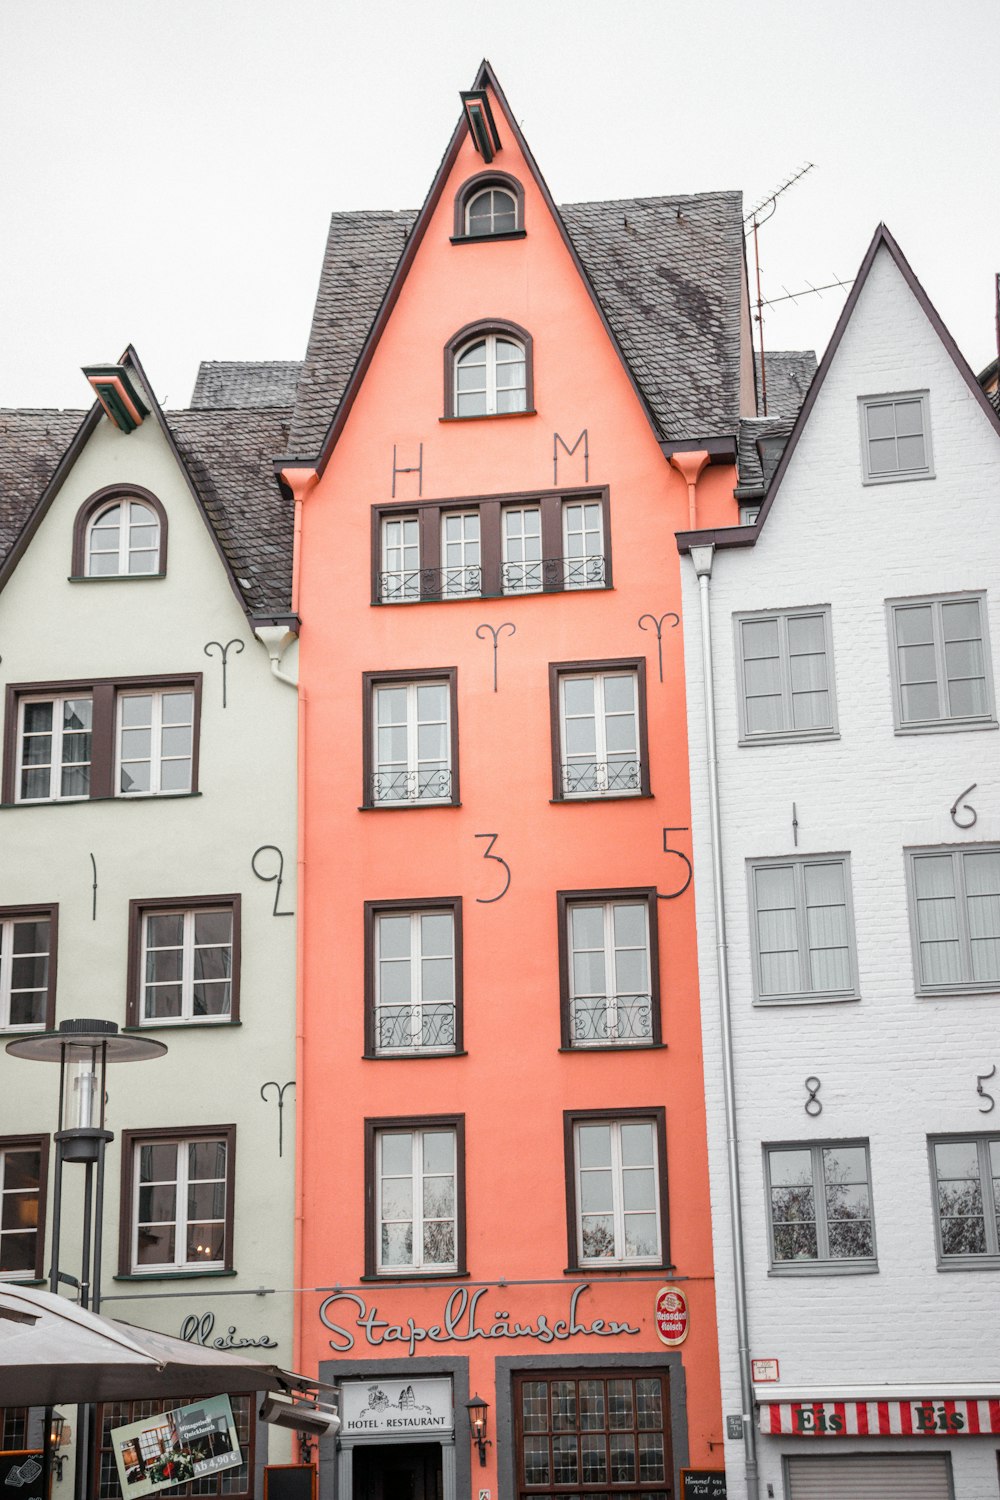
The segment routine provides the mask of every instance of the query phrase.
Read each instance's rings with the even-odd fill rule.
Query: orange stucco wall
[[[556,891],[627,886],[677,887],[681,861],[663,853],[663,828],[690,826],[681,630],[664,625],[661,684],[655,633],[637,628],[640,615],[680,611],[679,566],[673,533],[688,526],[688,490],[666,459],[498,106],[503,148],[495,164],[523,182],[527,234],[521,241],[452,245],[454,192],[484,165],[466,137],[329,466],[304,505],[300,559],[301,689],[305,697],[301,1017],[305,1045],[297,1100],[302,1180],[301,1273],[303,1287],[359,1286],[364,1270],[363,1119],[369,1117],[465,1113],[468,1264],[471,1282],[534,1281],[485,1294],[479,1323],[505,1308],[512,1322],[564,1318],[573,1285],[590,1281],[577,1312],[639,1326],[639,1336],[435,1344],[416,1351],[469,1356],[471,1385],[494,1403],[494,1357],[531,1355],[636,1354],[662,1351],[651,1319],[657,1285],[683,1278],[691,1306],[691,1334],[683,1347],[691,1463],[712,1466],[721,1432],[692,890],[658,904],[663,1050],[560,1052]],[[391,500],[393,444],[399,465],[415,464],[423,443],[423,497],[484,496],[553,487],[553,433],[572,443],[588,429],[591,484],[609,486],[614,585],[612,590],[381,607],[371,605],[371,507]],[[563,1110],[656,1106],[666,1107],[671,1256],[676,1271],[568,1277]],[[462,895],[464,901],[465,1056],[392,1061],[363,1059],[363,901]],[[651,798],[552,804],[548,662],[646,656]],[[362,810],[362,672],[457,666],[461,807]],[[460,326],[491,315],[520,324],[533,335],[536,415],[443,422],[443,345]],[[439,1324],[448,1289],[369,1283],[359,1294],[389,1323]],[[302,1297],[298,1367],[310,1371],[332,1354],[317,1292]],[[735,521],[732,471],[712,467],[699,483],[699,524]],[[516,624],[499,648],[499,691],[493,692],[491,642],[475,635],[480,622]],[[483,859],[487,831],[513,872],[509,893],[492,905],[503,871]],[[355,1362],[407,1354],[405,1342],[370,1347],[356,1329]],[[559,488],[583,483],[583,444],[571,459],[560,451]],[[417,499],[417,475],[400,475],[395,499]],[[479,1482],[495,1487],[495,1447]],[[690,854],[690,834],[671,835]]]

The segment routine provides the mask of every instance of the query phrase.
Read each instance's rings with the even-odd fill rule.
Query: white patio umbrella
[[[52,1406],[63,1403],[92,1403],[176,1396],[191,1397],[264,1390],[300,1395],[317,1389],[315,1383],[249,1357],[217,1351],[85,1311],[61,1296],[22,1287],[0,1286],[0,1406]]]

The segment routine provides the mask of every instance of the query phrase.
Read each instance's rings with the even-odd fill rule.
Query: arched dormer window
[[[78,513],[74,528],[72,572],[74,577],[96,578],[156,576],[165,573],[166,559],[167,517],[163,506],[155,496],[138,486],[113,486],[90,497]]]
[[[455,198],[454,240],[460,241],[490,238],[521,237],[524,232],[524,194],[520,182],[504,173],[487,172],[478,174],[463,184]]]
[[[529,333],[513,323],[493,321],[470,325],[458,332],[446,347],[446,373],[445,412],[447,416],[459,418],[505,415],[528,412],[533,409],[532,341]]]

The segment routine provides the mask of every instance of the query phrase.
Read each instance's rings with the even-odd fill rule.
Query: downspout
[[[687,485],[689,515],[688,530],[698,530],[696,494],[697,481],[709,461],[709,453],[704,450],[673,452],[670,457],[670,463],[681,475]]]
[[[748,1500],[759,1500],[759,1484],[753,1390],[751,1372],[743,1224],[738,1147],[734,1060],[723,870],[711,628],[710,580],[714,550],[713,545],[691,547],[691,556],[698,580],[699,592],[707,768],[708,774],[717,975],[722,1039],[722,1059],[727,1140],[728,1182],[732,1230],[744,1455]]]

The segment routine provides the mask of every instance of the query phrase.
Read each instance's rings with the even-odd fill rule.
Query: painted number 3
[[[484,859],[492,860],[501,865],[505,872],[505,883],[497,895],[487,898],[476,898],[479,904],[491,904],[502,898],[509,888],[511,881],[511,874],[510,867],[502,857],[491,852],[499,834],[484,833],[475,835],[477,839],[489,839],[490,841],[483,853]]]

